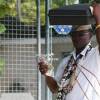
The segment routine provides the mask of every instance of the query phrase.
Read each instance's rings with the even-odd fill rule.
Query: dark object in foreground
[[[74,5],[69,5],[62,7],[54,9],[49,10],[49,16],[50,24],[53,25],[82,25],[91,24],[95,24],[95,21],[90,9],[90,5],[88,4],[72,4]]]

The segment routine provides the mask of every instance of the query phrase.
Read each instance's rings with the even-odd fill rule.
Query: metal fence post
[[[52,40],[51,36],[52,37],[50,34],[49,23],[49,19],[48,14],[50,6],[50,1],[49,0],[45,0],[45,16],[46,20],[45,18],[46,31],[46,37],[45,41],[46,45],[46,51],[47,59],[49,60],[51,56],[51,52],[52,50],[51,51],[52,47],[51,45],[53,44],[51,44],[52,42],[51,38]],[[46,90],[47,90],[46,100],[52,100],[52,94],[48,88],[47,86]],[[50,63],[50,62],[49,61],[49,63]]]
[[[37,60],[38,62],[40,55],[41,57],[41,29],[40,16],[40,0],[36,0],[37,12],[37,53],[38,55]],[[41,100],[41,74],[38,70],[38,100]]]

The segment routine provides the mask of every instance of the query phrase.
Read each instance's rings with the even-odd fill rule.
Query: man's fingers
[[[41,74],[45,74],[48,70],[48,65],[43,62],[39,62],[38,65],[39,69],[41,73]]]

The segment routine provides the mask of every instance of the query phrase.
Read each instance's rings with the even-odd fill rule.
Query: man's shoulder
[[[62,54],[62,58],[69,58],[72,54],[72,52],[63,52]]]
[[[72,53],[70,53],[68,54],[63,57],[62,58],[63,63],[64,61],[68,61],[72,55]]]

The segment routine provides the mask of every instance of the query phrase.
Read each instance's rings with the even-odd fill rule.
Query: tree
[[[7,2],[3,0],[0,0],[0,18],[3,18],[6,14],[10,13],[7,11],[9,11],[9,7]],[[6,29],[4,25],[0,23],[0,34],[2,34]]]
[[[55,7],[55,3],[57,7],[58,5],[58,7],[63,6],[67,4],[69,5],[70,4],[74,4],[76,0],[53,0],[53,4],[52,7],[54,5]]]
[[[18,17],[18,19],[22,22],[27,23],[25,24],[30,24],[36,21],[36,8],[37,10],[36,4],[36,0],[0,0],[0,9],[1,7],[0,12],[0,16],[1,16],[0,18],[5,16],[6,15]],[[52,7],[51,8],[59,7],[65,5],[66,1],[68,1],[68,5],[69,4],[75,3],[73,2],[76,0],[52,0]],[[42,25],[46,24],[45,23],[45,0],[40,0],[41,4],[40,3],[41,21]],[[17,5],[17,9],[16,11],[16,7]],[[49,0],[50,1],[51,3],[51,0]],[[17,4],[19,3],[20,5]]]

